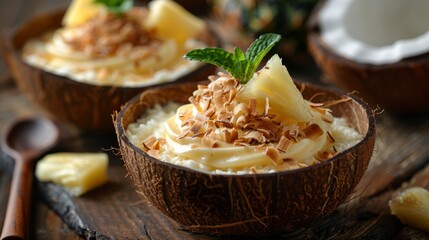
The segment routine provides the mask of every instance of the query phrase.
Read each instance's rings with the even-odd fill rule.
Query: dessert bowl
[[[334,116],[346,118],[352,127],[362,135],[363,139],[354,146],[323,162],[302,168],[271,173],[243,174],[219,174],[200,171],[158,160],[131,142],[125,131],[130,124],[136,122],[145,112],[156,104],[164,105],[171,101],[185,104],[199,83],[179,83],[172,85],[154,88],[143,92],[127,102],[120,112],[115,114],[114,121],[120,149],[126,168],[143,198],[166,215],[179,223],[192,232],[219,235],[259,236],[277,234],[293,230],[331,213],[348,198],[363,175],[371,158],[375,139],[375,124],[373,114],[366,104],[355,98],[330,107]],[[296,83],[299,89],[303,89],[303,97],[320,102],[342,99],[346,97],[341,93],[302,83]]]
[[[345,90],[350,92],[354,91],[373,107],[379,106],[393,113],[410,113],[427,112],[429,108],[428,96],[429,92],[429,67],[428,50],[429,34],[425,19],[427,15],[418,9],[427,9],[427,2],[421,1],[408,8],[404,7],[405,2],[397,1],[388,1],[377,3],[370,1],[357,1],[351,0],[343,1],[330,0],[323,3],[313,12],[309,22],[307,40],[310,52],[319,66],[328,75],[328,80]],[[408,19],[406,22],[401,19]]]
[[[21,91],[55,118],[71,123],[78,127],[86,130],[95,131],[110,132],[114,130],[111,120],[111,115],[113,111],[119,109],[122,104],[140,92],[155,85],[165,85],[174,82],[181,82],[199,80],[203,79],[207,76],[214,73],[215,67],[208,64],[203,64],[188,73],[177,77],[171,81],[141,86],[125,86],[97,85],[73,80],[68,77],[53,73],[31,65],[25,62],[21,56],[21,52],[24,45],[29,39],[39,36],[48,31],[58,29],[60,25],[66,10],[57,10],[32,17],[19,27],[5,31],[2,43],[3,52],[12,75]],[[218,44],[217,37],[213,35],[208,28],[201,38],[208,46],[214,46]]]

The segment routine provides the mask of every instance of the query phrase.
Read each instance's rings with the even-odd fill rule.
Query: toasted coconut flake
[[[237,94],[237,89],[235,88],[231,89],[230,89],[228,98],[228,102],[232,102],[235,98]]]
[[[206,122],[207,132],[210,131],[211,131],[216,128],[215,121],[213,120],[209,120]]]
[[[196,121],[191,128],[192,133],[196,134],[199,133],[200,130],[202,126],[202,123],[200,121]]]
[[[217,79],[217,76],[213,75],[210,75],[208,78],[209,80],[213,82],[214,81]]]
[[[210,107],[210,108],[206,110],[203,114],[210,119],[212,118],[215,113],[215,111],[214,107]]]
[[[159,138],[158,140],[156,149],[162,149],[160,148],[166,144],[166,139],[164,138]]]
[[[216,127],[221,128],[219,127],[223,127],[232,128],[233,126],[233,124],[231,122],[224,120],[219,120],[215,121],[215,123]]]
[[[261,128],[257,129],[257,131],[261,133],[262,133],[264,137],[270,140],[272,140],[268,138],[272,138],[274,136],[275,138],[275,135],[271,132],[265,129]]]
[[[267,130],[275,134],[276,133],[278,132],[281,127],[281,124],[278,122],[276,122],[267,117],[262,117],[260,122],[259,127]]]
[[[298,142],[300,134],[300,131],[298,127],[296,126],[290,126],[290,128],[285,131],[283,135],[284,136],[291,140],[295,140],[293,141]]]
[[[246,123],[242,128],[245,130],[255,129],[256,127],[256,123],[254,122],[248,122],[250,123]]]
[[[206,116],[202,114],[196,114],[194,117],[195,120],[199,122],[205,122],[209,120],[210,119]]]
[[[243,137],[243,138],[247,140],[248,143],[260,143],[265,142],[265,138],[262,133],[261,133],[258,131],[247,131]]]
[[[210,106],[211,102],[211,99],[202,99],[201,103],[202,109],[202,111],[207,111]]]
[[[211,148],[215,148],[219,147],[218,141],[217,140],[210,137],[210,136],[207,135],[202,138],[202,144],[203,144]]]
[[[193,104],[193,105],[197,110],[201,112],[202,110],[200,104],[199,106],[199,102],[195,97],[191,96],[189,99],[189,102]]]
[[[207,89],[207,85],[202,84],[198,84],[197,86],[198,90],[202,90]],[[212,75],[210,76],[209,77],[210,80],[210,77],[216,78],[214,77],[216,76]]]
[[[264,115],[268,115],[269,109],[270,109],[269,98],[267,97],[266,96],[265,103]]]
[[[154,143],[157,141],[156,137],[153,136],[149,138],[144,141],[143,140],[142,146],[143,144],[143,148],[148,150],[153,148]]]
[[[242,103],[237,103],[239,104],[235,105],[234,110],[234,115],[240,115],[238,116],[244,115],[248,112],[248,108],[247,108],[246,104]]]
[[[282,137],[280,138],[279,142],[276,147],[279,151],[284,153],[285,152],[286,152],[288,148],[291,144],[292,142],[284,136],[280,136]]]
[[[231,133],[232,132],[228,131],[228,129],[222,129],[222,131],[223,141],[227,143],[231,143],[234,141],[231,141]]]
[[[278,166],[277,161],[278,161],[280,157],[280,153],[279,152],[276,148],[272,147],[266,147],[264,153],[267,156],[272,160],[275,166]]]
[[[318,124],[311,124],[311,125],[304,129],[303,132],[304,133],[306,137],[311,138],[315,138],[321,136],[323,133],[323,131]]]
[[[284,163],[281,165],[281,169],[284,170],[291,170],[300,168],[299,163],[296,161],[292,159],[288,158],[283,160]]]
[[[333,157],[333,153],[331,152],[325,151],[323,151],[316,154],[318,155],[314,158],[320,162],[326,161],[327,160]]]
[[[238,118],[236,122],[236,125],[240,127],[243,127],[247,121],[247,117],[245,116],[242,116],[238,117]]]
[[[179,137],[178,135],[178,139],[182,139],[189,135],[191,131],[191,128],[187,128],[189,129],[185,129],[181,135]]]
[[[256,99],[250,99],[249,104],[249,110],[250,114],[254,116],[254,114],[255,116],[257,112],[256,111]]]
[[[238,138],[238,131],[234,128],[232,128],[230,134],[231,134],[230,137],[230,141],[233,142],[237,140]]]

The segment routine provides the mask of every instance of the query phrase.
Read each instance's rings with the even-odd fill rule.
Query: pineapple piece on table
[[[304,99],[301,93],[296,87],[285,66],[282,65],[282,61],[278,55],[274,55],[267,63],[266,66],[256,73],[244,86],[242,90],[236,97],[243,102],[247,102],[251,99],[256,99],[257,105],[257,110],[261,112],[264,111],[266,99],[268,98],[270,108],[269,113],[273,113],[280,117],[285,117],[300,122],[312,122],[313,116],[308,105]]]
[[[72,196],[79,196],[86,192],[103,184],[107,181],[108,155],[104,153],[54,153],[47,155],[37,163],[36,170],[36,177],[43,182],[51,181],[54,183],[64,187]]]
[[[399,194],[389,201],[389,205],[392,214],[396,216],[400,219],[402,223],[412,226],[421,230],[429,232],[429,191],[421,187],[412,187],[405,190],[399,193]]]

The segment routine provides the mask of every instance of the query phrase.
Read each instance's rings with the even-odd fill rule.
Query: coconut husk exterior
[[[115,110],[119,110],[122,104],[137,94],[153,86],[137,87],[98,86],[79,82],[72,80],[67,77],[57,75],[32,66],[24,62],[21,57],[21,49],[27,40],[33,37],[39,36],[43,33],[60,27],[65,10],[58,10],[39,15],[29,19],[26,23],[15,29],[11,29],[5,32],[3,37],[2,44],[3,52],[11,73],[21,91],[33,101],[44,109],[53,117],[73,124],[83,129],[92,131],[105,132],[114,132],[114,128],[111,120],[111,115]],[[175,82],[200,81],[215,73],[216,69],[213,65],[205,64],[196,70],[174,81]],[[208,44],[213,46],[218,44],[218,39],[209,32],[207,37]],[[158,84],[158,86],[171,84],[171,82]]]
[[[318,22],[318,15],[324,4],[320,4],[313,13],[308,24],[308,31],[307,40],[310,52],[318,65],[327,76],[329,81],[345,90],[350,92],[355,91],[366,101],[373,107],[379,106],[382,108],[394,113],[410,113],[429,112],[429,55],[427,54],[405,59],[396,63],[380,65],[362,64],[355,62],[340,56],[333,52],[322,40],[320,34],[321,31]]]
[[[185,103],[196,88],[195,83],[186,83],[146,91],[132,99],[114,118],[115,125],[123,161],[140,194],[151,204],[192,232],[219,235],[232,235],[259,236],[277,234],[295,229],[332,212],[349,197],[364,173],[372,155],[375,137],[375,128],[373,114],[366,105],[355,99],[332,107],[334,115],[345,117],[361,133],[365,135],[363,141],[351,148],[320,164],[300,169],[268,174],[226,175],[205,173],[160,161],[152,157],[129,141],[124,131],[130,123],[134,122],[144,114],[145,110],[152,107],[155,103],[163,104],[169,101]],[[337,100],[343,98],[339,94],[307,85],[303,94],[307,99],[317,93],[324,92],[314,101]]]

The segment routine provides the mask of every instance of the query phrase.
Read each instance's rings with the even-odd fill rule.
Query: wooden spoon
[[[1,236],[1,239],[29,239],[29,226],[31,199],[31,191],[33,175],[33,164],[38,157],[56,144],[59,137],[59,131],[56,125],[48,119],[40,118],[29,118],[20,120],[15,122],[7,129],[2,142],[2,147],[5,152],[15,159],[15,164],[6,214]]]

